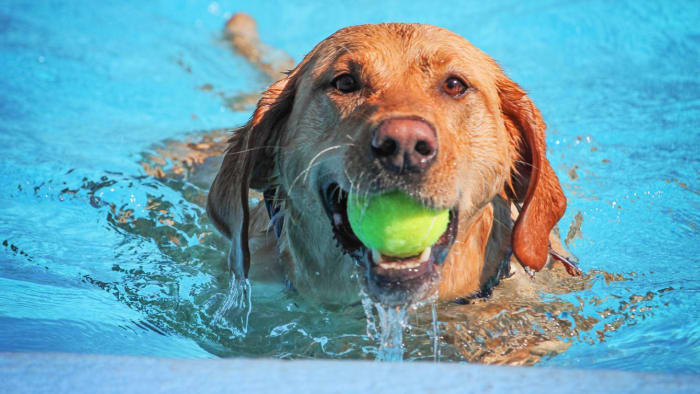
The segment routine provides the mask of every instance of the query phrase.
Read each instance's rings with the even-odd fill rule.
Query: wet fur
[[[565,210],[566,200],[545,155],[545,126],[540,114],[525,92],[505,75],[492,59],[456,34],[434,26],[407,24],[353,26],[339,31],[316,46],[288,76],[271,85],[263,95],[250,121],[232,135],[224,160],[208,195],[208,212],[216,227],[232,241],[229,262],[234,275],[256,277],[273,272],[288,280],[302,295],[326,303],[344,303],[357,299],[357,271],[352,260],[337,247],[318,192],[319,185],[331,178],[346,189],[367,194],[398,187],[433,207],[460,206],[459,232],[442,269],[438,287],[440,300],[451,300],[479,293],[497,281],[499,272],[507,267],[511,248],[521,264],[539,271],[546,263],[550,232]],[[418,115],[436,127],[440,146],[439,156],[423,177],[410,179],[386,175],[364,152],[369,133],[383,118]],[[250,211],[248,204],[250,189],[261,191],[274,187],[286,218],[278,241],[269,229],[267,212],[260,206]],[[324,88],[340,72],[358,72],[368,89],[358,97],[338,96]],[[462,76],[474,90],[458,100],[440,95],[439,84],[450,72]],[[513,226],[510,205],[523,202],[523,210]]]

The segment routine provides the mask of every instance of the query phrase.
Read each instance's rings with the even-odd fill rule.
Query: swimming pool
[[[241,58],[233,55],[221,38],[220,29],[231,12],[246,11],[258,21],[262,39],[299,60],[314,44],[342,26],[388,20],[437,24],[461,34],[499,61],[513,79],[527,89],[549,125],[549,155],[569,198],[569,209],[559,225],[565,234],[579,220],[581,233],[573,232],[570,245],[585,270],[620,274],[617,281],[598,273],[589,288],[555,296],[575,306],[571,311],[541,312],[554,322],[570,321],[567,352],[545,359],[538,365],[685,372],[700,372],[700,281],[696,276],[700,236],[700,76],[700,7],[692,2],[532,2],[526,5],[513,1],[433,6],[340,2],[312,5],[283,1],[255,5],[245,2],[122,2],[118,4],[18,2],[0,8],[0,152],[2,156],[0,198],[0,351],[56,351],[184,357],[246,356],[288,358],[373,358],[374,341],[368,340],[362,307],[317,312],[281,287],[253,283],[253,307],[245,336],[238,325],[212,321],[212,308],[228,281],[221,263],[226,245],[212,230],[198,201],[203,190],[193,183],[150,178],[140,163],[166,139],[184,140],[200,132],[244,123],[250,110],[230,111],[226,98],[263,89],[266,80]],[[421,359],[431,340],[418,321],[407,339],[407,358]],[[468,359],[446,343],[441,350],[445,359]],[[588,321],[574,316],[596,317],[586,330],[574,331]]]

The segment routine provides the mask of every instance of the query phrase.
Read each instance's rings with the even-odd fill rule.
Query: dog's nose
[[[397,118],[383,121],[375,131],[371,143],[372,152],[385,168],[393,172],[400,173],[404,171],[422,172],[429,167],[436,157],[438,145],[436,134],[432,126],[423,120],[406,118]]]

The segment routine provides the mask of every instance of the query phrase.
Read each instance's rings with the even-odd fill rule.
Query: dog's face
[[[286,213],[284,233],[294,263],[289,273],[296,287],[315,293],[328,278],[349,282],[355,260],[367,293],[386,304],[405,304],[428,297],[436,291],[441,280],[441,266],[452,250],[467,242],[472,224],[498,193],[521,201],[538,173],[530,164],[551,172],[544,155],[544,126],[534,105],[488,56],[454,33],[433,26],[400,24],[354,26],[341,30],[319,44],[288,77],[274,84],[265,94],[250,123],[232,141],[231,152],[251,152],[243,157],[232,154],[228,170],[225,161],[210,194],[210,211],[219,227],[234,235],[245,215],[221,204],[235,204],[238,178],[257,190],[275,188]],[[450,224],[437,242],[417,256],[394,260],[362,245],[351,229],[346,212],[348,192],[372,195],[399,189],[429,207],[450,209]],[[544,223],[545,230],[525,225],[524,259],[542,252],[532,246],[533,230],[548,233],[554,223]],[[217,187],[217,182],[235,184]]]

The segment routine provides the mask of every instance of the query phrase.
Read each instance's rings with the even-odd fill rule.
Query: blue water
[[[226,274],[221,264],[225,242],[214,234],[194,196],[203,191],[188,183],[160,181],[147,176],[139,161],[164,139],[183,140],[196,131],[241,125],[251,113],[230,111],[221,97],[264,89],[266,78],[228,48],[221,36],[222,25],[233,12],[246,11],[258,21],[262,39],[300,60],[317,42],[345,25],[391,21],[437,24],[461,34],[500,62],[510,76],[528,90],[549,125],[549,155],[569,198],[569,209],[560,223],[564,234],[580,212],[582,237],[570,244],[583,269],[623,274],[629,280],[617,282],[594,281],[591,288],[563,298],[605,299],[602,308],[621,309],[628,319],[618,328],[572,341],[569,350],[540,364],[552,366],[686,372],[700,372],[700,242],[700,3],[693,1],[558,2],[542,0],[444,3],[368,2],[215,2],[123,1],[116,3],[11,1],[0,5],[0,315],[0,351],[57,351],[187,357],[241,356],[306,357],[366,357],[363,311],[314,311],[280,287],[253,284],[253,308],[248,337],[242,338],[229,327],[213,325],[208,301],[226,287]],[[630,297],[654,295],[641,312],[625,309]],[[117,217],[129,210],[137,225],[125,226]],[[145,208],[158,200],[168,212],[155,213]],[[596,330],[613,322],[602,320]],[[213,91],[200,89],[210,83]]]

